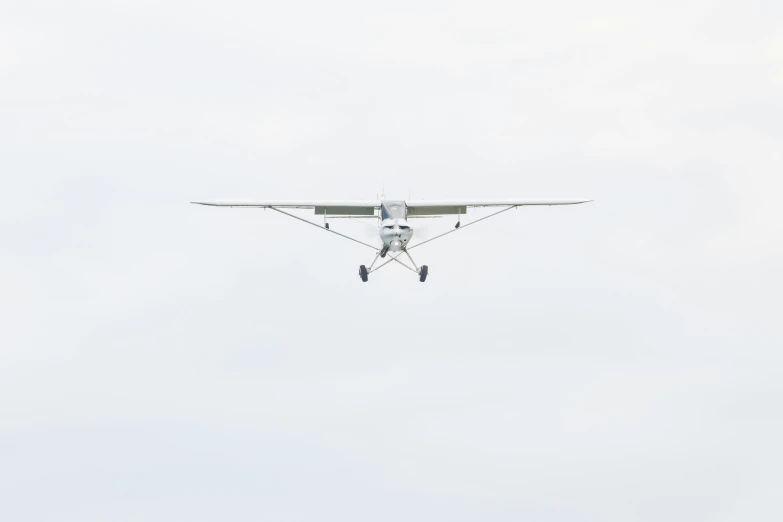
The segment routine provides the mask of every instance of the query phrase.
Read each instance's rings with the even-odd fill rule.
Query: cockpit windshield
[[[382,220],[391,219],[406,219],[406,206],[404,201],[386,201],[382,203],[381,210],[381,216]]]

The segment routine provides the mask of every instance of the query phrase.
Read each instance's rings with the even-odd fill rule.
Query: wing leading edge
[[[300,209],[313,209],[315,214],[320,215],[368,216],[374,216],[376,211],[381,205],[381,201],[369,201],[347,200],[339,201],[331,200],[309,201],[251,201],[229,200],[191,202],[195,204],[210,206],[240,208],[277,208]]]
[[[420,201],[413,200],[407,202],[408,212],[408,216],[412,217],[421,216],[459,214],[465,214],[468,208],[482,207],[521,206],[537,206],[570,205],[586,203],[592,200],[565,199],[549,200],[464,200]]]
[[[383,202],[379,200],[367,201],[352,200],[288,201],[218,200],[210,201],[191,202],[195,204],[210,206],[240,208],[270,208],[313,209],[316,215],[373,216]],[[592,200],[569,199],[535,200],[530,199],[522,200],[414,200],[406,202],[408,217],[456,214],[466,214],[468,208],[481,207],[572,205],[590,202]]]

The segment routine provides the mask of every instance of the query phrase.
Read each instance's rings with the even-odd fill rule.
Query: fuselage
[[[381,207],[381,226],[379,232],[383,244],[390,251],[402,251],[410,241],[413,234],[413,230],[407,220],[407,208],[404,201],[383,201]]]

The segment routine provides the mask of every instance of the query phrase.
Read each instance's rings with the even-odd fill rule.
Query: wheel
[[[367,269],[365,265],[361,265],[359,269],[359,275],[363,282],[367,282],[368,280],[368,273]]]
[[[383,258],[385,258],[388,252],[389,248],[388,244],[387,246],[386,244],[382,249],[380,253],[380,257]]]
[[[325,227],[328,231],[330,228],[330,227],[329,223],[327,223],[326,222]]]
[[[420,270],[420,282],[425,282],[428,274],[428,267],[427,265],[423,265]]]

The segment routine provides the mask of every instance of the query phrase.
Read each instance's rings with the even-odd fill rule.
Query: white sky
[[[0,2],[0,494],[0,519],[24,521],[500,521],[779,521],[783,516],[783,404],[781,310],[783,251],[783,3],[770,1],[546,2],[254,2],[48,1]],[[188,201],[219,198],[372,199],[384,184],[390,198],[584,197],[597,199],[591,205],[516,210],[416,251],[416,260],[431,267],[426,285],[400,267],[386,267],[363,285],[356,274],[370,251],[268,211],[197,208]],[[333,227],[364,238],[362,226],[341,221]],[[447,220],[428,222],[430,235],[454,225]]]

